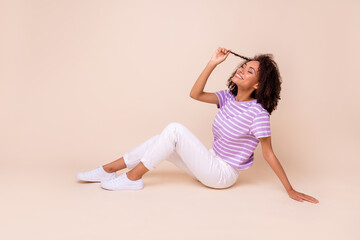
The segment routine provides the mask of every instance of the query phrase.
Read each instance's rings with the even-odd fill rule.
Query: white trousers
[[[226,188],[232,186],[236,181],[241,170],[235,168],[231,166],[224,161],[216,154],[212,148],[208,149],[202,143],[190,130],[180,123],[172,122],[164,128],[160,135],[154,136],[125,154],[123,156],[126,165],[128,169],[132,169],[141,161],[148,170],[153,170],[164,160],[168,160],[181,169],[207,186],[213,188]]]

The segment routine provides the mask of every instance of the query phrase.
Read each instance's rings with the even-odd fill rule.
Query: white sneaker
[[[110,180],[114,178],[116,178],[116,173],[117,172],[109,173],[104,170],[102,166],[99,166],[98,168],[85,172],[81,172],[76,174],[76,178],[83,181],[92,182],[98,182]]]
[[[142,178],[139,179],[134,181],[129,179],[128,178],[125,172],[119,176],[113,179],[106,181],[102,181],[101,183],[101,187],[108,190],[138,190],[143,189],[143,185],[144,186]]]

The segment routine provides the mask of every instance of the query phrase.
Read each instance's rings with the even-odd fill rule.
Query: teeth
[[[236,74],[237,77],[243,80],[239,74]]]

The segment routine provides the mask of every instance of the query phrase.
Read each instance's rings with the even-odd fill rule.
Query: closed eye
[[[240,67],[245,69],[243,64],[242,66]],[[249,71],[248,72],[252,74],[254,73],[250,71]]]

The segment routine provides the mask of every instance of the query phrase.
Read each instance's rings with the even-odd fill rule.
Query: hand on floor
[[[292,189],[293,190],[288,191],[288,193],[289,197],[298,201],[303,202],[304,200],[308,201],[312,203],[318,203],[320,202],[316,199],[310,196],[300,192],[298,192]]]

